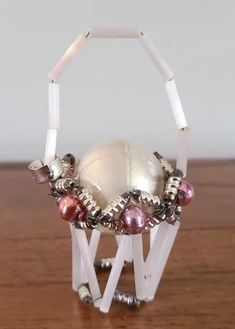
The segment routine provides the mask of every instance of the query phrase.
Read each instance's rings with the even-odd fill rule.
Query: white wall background
[[[43,156],[47,124],[47,73],[77,35],[93,25],[111,26],[139,26],[154,40],[175,73],[177,84],[191,129],[190,156],[195,158],[234,157],[234,138],[235,114],[234,110],[235,86],[235,0],[122,0],[114,1],[62,0],[24,0],[18,1],[0,0],[0,99],[1,121],[0,161],[14,161],[35,159]],[[139,141],[169,157],[175,157],[175,139],[177,134],[161,78],[159,73],[137,41],[115,40],[91,40],[82,50],[78,59],[63,76],[61,90],[62,115],[58,146],[58,153],[72,152],[79,155],[92,145],[110,138],[125,137]]]

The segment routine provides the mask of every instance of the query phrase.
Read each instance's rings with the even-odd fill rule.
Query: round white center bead
[[[112,201],[120,195],[133,189],[136,189],[161,196],[164,186],[163,171],[158,160],[156,158],[151,152],[141,145],[125,140],[114,140],[101,145],[96,146],[86,153],[81,159],[75,171],[74,179],[79,180],[80,184],[90,191],[95,199],[101,207],[103,209]]]

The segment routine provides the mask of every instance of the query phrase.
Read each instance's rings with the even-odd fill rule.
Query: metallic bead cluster
[[[113,297],[113,300],[117,302],[124,303],[122,304],[127,304],[128,306],[137,307],[140,305],[140,300],[138,300],[135,294],[126,292],[121,292],[117,290],[116,290]]]
[[[103,210],[99,206],[90,191],[79,184],[78,180],[74,178],[78,162],[72,154],[68,153],[61,159],[58,157],[45,166],[41,160],[37,160],[30,164],[29,169],[37,183],[42,183],[48,182],[51,187],[51,195],[56,198],[60,216],[63,219],[71,222],[78,229],[85,229],[106,228],[118,234],[138,234],[149,230],[163,221],[173,224],[180,218],[182,207],[188,204],[194,196],[194,192],[193,188],[189,182],[182,180],[183,174],[179,169],[175,169],[168,161],[157,152],[154,153],[162,168],[164,174],[165,184],[164,190],[161,198],[145,191],[135,190],[128,191],[119,196],[114,200]]]
[[[125,232],[120,225],[120,220],[114,220],[112,219],[118,216],[121,212],[129,203],[131,200],[139,203],[144,206],[153,208],[157,208],[160,204],[160,200],[158,196],[150,194],[150,193],[138,190],[134,190],[124,194],[116,199],[109,205],[105,209],[102,213],[103,217],[102,225],[107,228],[118,232],[123,235]],[[148,223],[145,228],[146,231],[158,224],[159,224],[159,220],[156,218],[152,218]]]
[[[67,153],[61,161],[63,165],[64,169],[63,173],[60,178],[51,184],[52,188],[52,195],[57,198],[58,198],[65,193],[66,194],[76,195],[81,203],[86,209],[87,213],[87,217],[86,221],[72,221],[75,228],[81,229],[85,229],[89,228],[92,229],[96,227],[97,222],[96,217],[101,211],[100,207],[97,203],[93,198],[92,194],[87,190],[76,183],[76,182],[72,177],[77,163],[73,155]]]
[[[123,227],[120,218],[122,215],[124,210],[130,205],[135,205],[141,208],[149,214],[149,219],[143,228],[143,231],[147,231],[157,225],[164,221],[172,224],[179,219],[181,212],[181,206],[177,202],[177,195],[182,179],[183,175],[181,171],[173,168],[171,164],[158,153],[156,151],[154,154],[159,161],[165,175],[165,187],[163,192],[162,199],[157,196],[144,191],[134,190],[124,193],[111,202],[103,211],[93,198],[92,193],[88,190],[80,185],[73,177],[74,172],[77,162],[74,156],[70,154],[65,155],[61,161],[63,168],[63,173],[59,178],[51,183],[52,189],[52,195],[57,198],[64,194],[76,195],[81,203],[87,211],[85,219],[81,221],[72,221],[73,225],[79,229],[93,229],[100,225],[119,234],[125,234],[127,233]],[[101,260],[97,267],[102,268],[111,268],[111,262]]]

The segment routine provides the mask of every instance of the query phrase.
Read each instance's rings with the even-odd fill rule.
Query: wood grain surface
[[[91,307],[82,304],[71,288],[71,257],[69,229],[65,222],[59,219],[55,203],[48,195],[48,186],[36,185],[24,165],[0,165],[0,181],[1,187],[0,210],[0,325],[0,329],[26,329],[111,328],[134,328],[139,329],[150,328],[231,329],[235,327],[235,161],[192,161],[190,165],[188,177],[195,187],[196,197],[193,204],[183,209],[182,224],[154,301],[143,305],[135,310],[119,304],[113,304],[110,313],[106,315]],[[132,268],[127,268],[123,272],[119,286],[121,290],[129,290],[133,288]],[[100,247],[99,254],[111,256],[115,249],[114,239],[104,236]],[[102,288],[107,278],[107,273],[99,276]]]

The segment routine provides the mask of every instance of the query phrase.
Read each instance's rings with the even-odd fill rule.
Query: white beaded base
[[[72,288],[77,292],[81,284],[88,283],[90,290],[94,306],[99,308],[101,312],[108,314],[125,261],[133,262],[135,289],[136,298],[140,301],[151,301],[155,295],[168,258],[178,231],[180,224],[178,221],[173,225],[163,222],[157,227],[153,228],[150,233],[150,245],[148,255],[144,262],[143,249],[143,242],[141,234],[131,235],[116,236],[118,247],[104,292],[102,297],[99,287],[94,265],[97,250],[101,235],[101,232],[93,229],[89,244],[85,231],[73,228],[70,224],[72,239]]]

